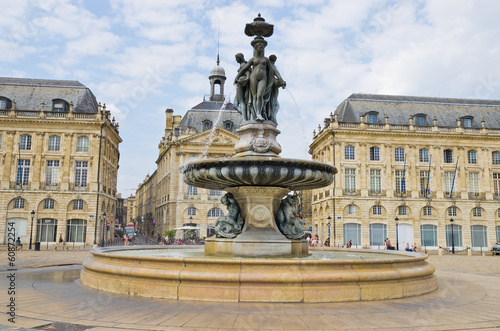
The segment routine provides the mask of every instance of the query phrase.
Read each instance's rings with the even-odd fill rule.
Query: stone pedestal
[[[242,233],[233,239],[213,238],[208,238],[205,243],[205,253],[210,254],[219,254],[246,257],[271,257],[278,256],[282,257],[303,256],[308,254],[307,240],[291,240],[286,238],[279,230],[276,224],[275,215],[282,199],[290,190],[278,187],[241,186],[225,189],[229,192],[232,193],[239,205],[241,214],[245,220],[245,224]]]
[[[240,140],[235,145],[236,157],[247,156],[279,156],[282,149],[276,139],[276,137],[280,132],[273,123],[247,123],[240,126],[236,131],[240,136]]]

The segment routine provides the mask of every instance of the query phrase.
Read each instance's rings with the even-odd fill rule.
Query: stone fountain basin
[[[437,281],[434,275],[434,267],[425,261],[428,257],[419,253],[394,252],[360,249],[343,249],[327,248],[314,252],[312,256],[300,258],[233,258],[203,256],[203,248],[177,249],[152,247],[107,248],[95,249],[90,257],[84,261],[81,273],[81,282],[88,287],[115,293],[157,298],[185,300],[236,302],[336,302],[392,299],[415,296],[431,292],[437,288]]]
[[[328,186],[333,182],[333,175],[338,172],[335,167],[324,163],[311,161],[273,157],[246,156],[248,157],[237,157],[199,160],[188,163],[181,171],[184,176],[184,180],[187,184],[203,188],[223,190],[229,187],[250,186],[258,186],[281,187],[296,190],[313,189]]]

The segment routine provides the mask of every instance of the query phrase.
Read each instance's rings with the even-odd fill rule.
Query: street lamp
[[[331,216],[329,216],[327,217],[328,223],[327,222],[328,230],[328,236],[329,246],[331,246],[330,229],[331,225],[330,220],[331,222]],[[335,247],[335,242],[334,245]]]
[[[32,239],[33,221],[35,213],[34,209],[33,211],[32,209],[31,216],[31,224],[30,239],[29,248],[31,251],[32,247]]]
[[[105,246],[104,245],[104,238],[105,226],[106,218],[106,214],[104,211],[103,215],[103,219],[102,224],[103,224],[102,229],[102,236],[101,247]]]
[[[398,221],[399,221],[398,217],[395,218],[396,226],[396,250],[399,250],[398,233]]]
[[[455,254],[454,237],[453,220],[454,222],[453,218],[450,218],[451,228],[451,238],[452,250],[452,254]]]

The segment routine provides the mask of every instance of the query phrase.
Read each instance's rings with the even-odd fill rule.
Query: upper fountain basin
[[[337,169],[333,166],[328,164],[312,161],[271,157],[263,157],[251,156],[249,157],[238,157],[198,160],[188,163],[181,171],[184,176],[184,182],[190,185],[202,188],[224,190],[229,187],[250,186],[267,186],[287,188],[291,190],[298,190],[319,188],[330,185],[333,181],[333,176],[337,173]]]

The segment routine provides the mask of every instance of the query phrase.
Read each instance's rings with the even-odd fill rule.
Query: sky
[[[282,157],[309,159],[308,146],[312,141],[313,133],[344,99],[353,93],[484,99],[500,99],[500,24],[498,19],[500,0],[331,0],[258,0],[254,1],[196,0],[0,0],[3,15],[0,24],[0,77],[77,80],[91,89],[99,102],[105,103],[120,125],[120,166],[118,174],[118,191],[125,197],[130,196],[148,173],[155,171],[159,143],[164,133],[166,108],[172,108],[175,115],[183,115],[191,108],[201,102],[210,90],[208,76],[215,65],[218,51],[227,77],[224,94],[232,100],[235,92],[233,83],[237,68],[234,55],[240,52],[248,59],[252,56],[251,37],[244,35],[244,27],[260,13],[268,23],[274,24],[274,34],[267,39],[266,55],[276,54],[276,64],[288,88],[280,91],[280,110],[277,117],[280,134],[277,138],[283,149]]]

